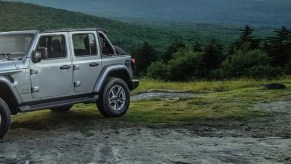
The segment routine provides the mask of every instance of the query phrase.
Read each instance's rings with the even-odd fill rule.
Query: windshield
[[[16,58],[22,57],[26,54],[31,43],[33,38],[34,34],[0,34],[0,54],[3,54],[1,55],[0,56],[0,60],[4,59],[8,57],[11,59]]]

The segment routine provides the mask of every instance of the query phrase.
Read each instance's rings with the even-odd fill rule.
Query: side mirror
[[[33,63],[37,63],[41,61],[42,56],[40,51],[34,51],[32,57],[32,61]]]
[[[47,59],[48,57],[48,51],[46,47],[40,47],[36,50],[41,52],[41,59]]]

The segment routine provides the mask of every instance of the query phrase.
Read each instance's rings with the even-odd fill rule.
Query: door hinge
[[[73,68],[75,70],[79,70],[80,69],[80,65],[74,65]]]
[[[80,81],[76,81],[75,83],[74,81],[74,87],[78,87],[81,86],[81,82]]]
[[[36,87],[32,87],[32,93],[39,92],[39,86],[34,86]]]
[[[38,74],[38,70],[35,69],[31,69],[30,72],[31,75],[36,74]]]

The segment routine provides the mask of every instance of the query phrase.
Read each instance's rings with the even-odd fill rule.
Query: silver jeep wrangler
[[[133,79],[133,74],[134,60],[120,48],[112,45],[102,29],[95,28],[93,29],[73,29],[42,31],[27,31],[5,32],[0,33],[0,139],[2,139],[7,132],[11,122],[11,114],[15,115],[19,112],[25,112],[43,109],[50,109],[54,112],[60,112],[69,111],[74,103],[96,103],[100,113],[106,117],[114,117],[124,115],[129,107],[130,99],[130,91],[138,87],[139,81]]]

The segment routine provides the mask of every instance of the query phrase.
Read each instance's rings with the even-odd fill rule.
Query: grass
[[[291,84],[291,77],[287,77],[283,78],[274,80],[266,80],[244,79],[235,80],[215,81],[206,81],[184,82],[165,82],[158,80],[144,78],[140,80],[140,85],[137,89],[132,92],[132,94],[142,93],[151,90],[169,90],[187,92],[216,92],[227,91],[251,87],[259,87],[261,84],[275,82],[280,82],[286,84]]]
[[[212,92],[205,94],[199,94],[194,96],[190,98],[185,98],[155,101],[143,101],[133,102],[131,106],[130,111],[123,119],[139,122],[156,123],[166,123],[170,124],[183,123],[190,123],[193,121],[201,119],[248,119],[257,117],[268,116],[270,113],[265,112],[264,109],[255,109],[254,106],[257,103],[271,102],[279,100],[291,100],[291,92],[290,85],[288,85],[288,88],[284,90],[277,90],[271,91],[262,89],[258,87],[249,87],[238,89],[233,89],[228,91],[222,92]]]
[[[277,90],[267,90],[260,87],[260,84],[274,82],[274,80],[259,80],[261,81],[243,79],[241,80],[208,82],[203,81],[195,82],[187,82],[179,83],[165,82],[148,79],[141,79],[140,86],[133,94],[144,92],[150,90],[155,90],[159,89],[189,92],[199,92],[202,94],[196,94],[192,97],[185,98],[165,99],[157,99],[137,101],[132,102],[128,112],[124,117],[105,119],[97,112],[95,104],[88,105],[78,104],[73,107],[73,110],[65,114],[58,114],[48,111],[40,111],[21,114],[12,117],[14,122],[13,127],[29,127],[38,128],[45,127],[50,129],[57,126],[62,126],[73,125],[72,128],[78,125],[84,128],[96,121],[98,124],[115,125],[133,124],[150,125],[161,123],[172,125],[187,124],[192,123],[197,120],[237,120],[268,116],[271,114],[261,109],[255,109],[254,106],[257,103],[264,103],[278,101],[284,101],[291,100],[291,77],[285,77],[276,81],[281,82],[287,86],[287,89]]]

